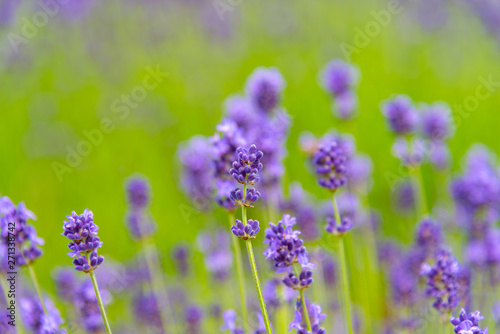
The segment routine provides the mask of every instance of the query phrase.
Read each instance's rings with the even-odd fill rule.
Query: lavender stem
[[[416,187],[417,195],[418,216],[423,216],[429,213],[427,205],[427,201],[425,191],[421,168],[420,166],[410,169],[413,180],[414,186]]]
[[[345,315],[345,322],[348,329],[349,334],[353,334],[352,324],[351,317],[351,306],[349,284],[347,274],[347,269],[343,239],[342,237],[338,237],[339,247],[339,258],[341,267],[342,283],[344,299]],[[340,216],[338,205],[334,194],[332,200],[334,211],[335,219],[338,223],[341,221]]]
[[[103,319],[106,330],[108,334],[112,334],[110,327],[107,317],[106,313],[102,299],[96,279],[93,271],[89,272],[92,281],[96,296],[98,303]]]
[[[45,314],[48,315],[48,313],[46,308],[38,281],[37,277],[33,268],[31,264],[29,263],[28,262],[27,266],[36,291]]]
[[[247,303],[246,298],[246,294],[244,280],[243,263],[242,259],[241,250],[237,238],[233,237],[232,240],[235,255],[236,263],[236,272],[237,272],[240,295],[241,309],[245,332],[249,333],[248,324],[249,326],[248,320]],[[234,217],[234,213],[229,213],[229,221],[231,227],[234,222],[235,218]]]

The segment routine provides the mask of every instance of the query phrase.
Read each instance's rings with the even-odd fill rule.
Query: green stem
[[[287,307],[286,300],[284,295],[285,293],[284,289],[284,285],[279,284],[278,288],[279,294],[281,301],[279,310],[279,314],[280,328],[282,333],[286,333],[288,330],[289,325],[288,324]]]
[[[256,287],[262,314],[266,329],[266,334],[272,334],[269,318],[266,309],[265,302],[263,296],[259,278],[258,275],[254,254],[252,246],[251,239],[245,240],[245,242],[249,258],[249,260],[252,270],[252,272]],[[245,224],[246,226],[246,221]]]
[[[416,167],[410,170],[413,177],[414,186],[416,187],[417,197],[416,202],[417,200],[417,206],[418,214],[421,216],[425,215],[429,213],[428,209],[427,202],[424,185],[421,169],[421,167]]]
[[[306,303],[304,296],[304,290],[300,290],[300,295],[303,311],[304,316],[306,321],[307,328],[309,332],[312,332],[312,329],[310,320],[307,308]]]
[[[243,267],[243,263],[240,246],[238,242],[238,238],[232,235],[232,241],[235,255],[236,265],[236,269],[238,280],[240,294],[241,310],[243,321],[244,328],[246,333],[250,333],[248,326],[249,325],[248,320],[247,304],[245,286],[244,274]],[[234,213],[229,213],[229,222],[230,226],[233,226],[235,218],[234,217]]]
[[[27,267],[28,267],[31,278],[34,284],[34,286],[39,298],[45,314],[48,315],[48,313],[44,302],[43,297],[40,286],[39,285],[37,277],[33,268],[31,264],[27,262]]]
[[[107,333],[110,334],[112,333],[110,327],[107,317],[103,302],[95,276],[94,272],[90,272],[90,275],[93,285],[97,299],[98,303],[102,316]]]
[[[353,334],[352,324],[351,317],[351,306],[349,284],[347,274],[347,267],[346,262],[344,245],[343,238],[339,237],[338,239],[339,243],[339,261],[341,266],[342,284],[344,298],[345,316],[345,322],[348,329],[349,334]],[[334,211],[335,219],[337,223],[340,223],[340,214],[337,202],[334,194],[333,193],[332,200]]]

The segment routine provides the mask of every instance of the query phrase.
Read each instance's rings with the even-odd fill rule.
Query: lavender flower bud
[[[250,76],[246,84],[246,92],[256,109],[265,113],[271,112],[279,103],[281,98],[281,94],[284,88],[285,84],[284,80],[280,72],[274,68],[267,69],[259,66]]]
[[[132,209],[142,210],[146,208],[149,204],[150,200],[151,187],[148,181],[145,177],[141,176],[135,176],[128,179],[126,183],[127,198],[128,202]]]
[[[239,183],[247,185],[252,185],[259,182],[259,178],[258,174],[263,166],[261,162],[263,155],[262,151],[258,151],[255,145],[251,145],[248,150],[241,147],[237,148],[238,160],[233,162],[232,167],[229,171],[229,174]]]
[[[487,334],[488,330],[487,328],[483,330],[479,327],[479,321],[483,320],[485,316],[481,316],[479,311],[474,312],[467,315],[465,309],[462,309],[460,313],[458,318],[451,317],[450,321],[454,327],[455,325],[454,332],[457,334]]]
[[[422,111],[422,133],[425,137],[434,141],[440,141],[450,137],[451,133],[452,121],[450,107],[446,104],[435,103],[431,105],[424,107]]]
[[[245,226],[240,220],[236,219],[236,223],[235,225],[231,227],[231,231],[235,236],[244,240],[253,239],[257,236],[256,235],[260,229],[258,221],[250,219]]]
[[[289,273],[289,275],[283,279],[283,282],[286,286],[295,290],[303,290],[308,288],[313,282],[313,272],[310,270],[302,270],[298,277],[293,273]]]
[[[318,181],[319,185],[329,190],[334,191],[345,185],[347,181],[345,164],[347,159],[343,151],[335,141],[333,141],[326,145],[320,147],[313,157],[313,162],[316,167],[316,173],[321,177]]]
[[[353,225],[351,219],[348,217],[342,217],[341,220],[340,224],[337,223],[334,217],[328,216],[327,219],[326,217],[327,221],[326,231],[336,236],[342,236],[352,229]]]
[[[419,120],[418,114],[410,98],[404,95],[400,95],[388,100],[384,101],[381,108],[391,130],[398,135],[404,135],[412,133],[416,130]]]
[[[230,193],[230,198],[233,204],[233,206],[240,206],[253,207],[253,205],[261,196],[260,192],[252,188],[248,188],[246,191],[246,196],[243,196],[243,191],[239,188],[234,188]]]

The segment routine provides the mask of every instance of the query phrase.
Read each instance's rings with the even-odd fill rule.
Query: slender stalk
[[[348,329],[349,334],[353,334],[353,331],[351,317],[351,306],[349,284],[347,274],[347,267],[346,262],[344,245],[343,238],[339,236],[338,240],[339,244],[339,260],[341,267],[342,283],[344,300],[345,314],[345,322]],[[338,205],[334,194],[332,200],[334,210],[335,220],[340,224],[340,215]]]
[[[250,333],[248,326],[249,325],[248,321],[247,302],[246,296],[244,274],[243,267],[243,263],[240,246],[239,247],[238,238],[232,236],[232,241],[235,255],[236,265],[236,270],[238,278],[239,289],[240,293],[241,311],[242,315],[244,328],[246,333]],[[229,223],[231,227],[235,220],[234,213],[229,213]]]
[[[281,283],[278,287],[279,294],[281,301],[279,311],[279,321],[280,323],[279,328],[281,329],[280,333],[286,333],[288,330],[289,325],[288,324],[288,319],[286,303],[284,293],[285,295],[284,287]]]
[[[312,332],[312,329],[310,320],[307,308],[306,303],[304,296],[303,290],[300,290],[300,295],[303,311],[304,316],[306,321],[307,328],[309,332]]]
[[[421,216],[425,215],[429,213],[428,209],[427,202],[424,185],[421,169],[420,165],[419,167],[411,168],[410,170],[413,177],[413,183],[416,188],[417,196],[416,200],[417,204],[418,215]]]
[[[251,239],[245,241],[253,276],[255,283],[256,287],[263,318],[265,325],[267,334],[272,334],[269,318],[266,309],[265,302],[263,296],[259,278],[258,275],[254,254],[252,246]]]
[[[48,315],[48,313],[44,302],[43,297],[40,286],[38,282],[38,280],[34,270],[31,264],[27,262],[27,266],[36,291],[39,298],[45,314]]]
[[[94,272],[90,272],[90,276],[92,281],[95,292],[99,306],[102,316],[107,333],[110,334],[112,333],[107,317],[103,302],[95,276]]]

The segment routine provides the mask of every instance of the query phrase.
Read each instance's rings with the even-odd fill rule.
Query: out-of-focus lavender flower
[[[232,253],[229,248],[229,237],[225,231],[217,231],[213,234],[206,232],[202,232],[198,237],[198,244],[201,250],[204,254],[204,261],[206,269],[211,272],[215,279],[222,281],[226,280],[229,276],[232,264],[232,259],[231,255]]]
[[[483,214],[488,213],[493,215],[492,220],[494,221],[498,217],[500,206],[500,175],[493,159],[493,156],[487,148],[483,146],[476,145],[469,149],[466,159],[465,170],[462,176],[457,177],[453,182],[451,186],[451,191],[458,208],[459,215],[466,218],[470,224],[477,218],[479,213]]]
[[[144,176],[138,175],[129,178],[126,182],[125,185],[127,195],[127,199],[128,203],[132,209],[137,210],[143,210],[147,208],[150,202],[151,194],[151,187],[148,180]]]
[[[101,247],[103,243],[101,242],[99,237],[97,237],[98,227],[93,221],[93,215],[92,211],[85,209],[83,213],[78,216],[74,210],[70,215],[66,216],[67,220],[63,222],[63,235],[72,241],[68,246],[72,252],[67,253],[70,257],[74,258],[73,263],[75,266],[75,270],[88,273],[94,271],[105,259],[97,254],[97,249]]]
[[[321,81],[324,89],[335,98],[334,108],[333,109],[337,117],[344,119],[349,119],[354,116],[354,112],[357,106],[357,97],[353,91],[359,80],[360,74],[358,69],[353,65],[338,59],[334,59],[327,64],[321,75]]]
[[[352,229],[353,225],[352,220],[348,217],[342,217],[340,223],[338,223],[334,217],[328,216],[327,218],[327,222],[326,231],[336,236],[342,236]]]
[[[391,240],[383,240],[378,246],[378,258],[381,264],[385,265],[389,267],[396,263],[398,263],[402,256],[402,250],[399,244]]]
[[[418,113],[409,97],[404,95],[399,95],[383,102],[381,106],[382,112],[385,116],[390,129],[397,135],[406,135],[412,133],[417,129],[419,122],[419,117]]]
[[[205,210],[209,208],[212,199],[214,187],[213,166],[213,148],[208,139],[199,135],[191,138],[188,142],[181,144],[178,150],[178,154],[181,165],[181,171],[182,175],[181,180],[182,188],[189,199],[195,204],[197,208]]]
[[[301,232],[293,230],[293,227],[296,223],[296,218],[289,215],[283,215],[282,220],[278,222],[278,224],[269,223],[270,227],[265,230],[265,237],[267,239],[263,242],[268,244],[268,247],[264,253],[267,260],[271,258],[274,262],[274,266],[278,272],[287,272],[294,263],[299,263],[303,269],[314,269],[314,264],[310,263],[308,254],[306,249],[303,245],[303,240],[298,237]]]
[[[314,304],[310,304],[306,306],[308,308],[308,312],[312,328],[312,332],[307,331],[305,323],[302,322],[303,314],[302,305],[298,303],[298,309],[296,310],[294,320],[290,323],[289,330],[293,329],[297,329],[297,334],[326,334],[325,329],[320,327],[326,317],[326,314],[321,313],[321,306]]]
[[[245,226],[240,220],[236,219],[236,221],[235,225],[231,227],[231,231],[235,236],[244,240],[253,239],[257,236],[256,235],[260,229],[258,221],[250,219]]]
[[[372,175],[373,171],[373,163],[371,159],[368,155],[359,153],[349,158],[346,164],[347,180],[350,189],[362,194],[366,194],[370,190],[373,183]]]
[[[229,171],[229,173],[233,178],[233,179],[239,183],[247,185],[252,185],[259,182],[259,172],[263,167],[261,160],[263,156],[263,152],[258,150],[255,145],[252,145],[247,149],[240,147],[237,149],[238,159],[232,163],[232,167]]]
[[[9,26],[13,24],[15,20],[16,12],[21,1],[17,0],[0,0],[0,26]]]
[[[487,328],[483,330],[479,327],[479,321],[483,320],[485,316],[481,316],[479,311],[474,312],[467,315],[465,309],[462,309],[460,313],[458,318],[451,317],[450,321],[453,326],[455,326],[454,331],[457,334],[487,334],[488,330]]]
[[[426,263],[425,262],[422,266],[421,274],[427,277],[426,286],[427,284],[426,295],[434,299],[433,307],[444,314],[452,312],[458,305],[461,297],[458,293],[458,286],[457,277],[460,270],[460,266],[458,262],[448,251],[440,250],[436,256],[436,263],[432,266]]]
[[[188,262],[190,254],[189,253],[189,248],[183,245],[179,245],[174,248],[174,249],[172,253],[172,257],[176,265],[176,268],[178,272],[181,276],[186,276],[189,270],[189,266]]]
[[[394,209],[399,212],[403,214],[407,214],[412,213],[415,208],[416,198],[415,190],[414,185],[410,182],[404,181],[406,182],[397,183],[393,191],[392,196],[394,204]]]
[[[448,170],[451,164],[451,160],[452,158],[451,153],[447,144],[442,142],[432,142],[430,148],[429,159],[432,164],[434,168],[440,171],[444,171]]]
[[[280,102],[282,92],[285,86],[285,82],[279,70],[275,68],[270,68],[258,67],[249,77],[246,84],[246,93],[257,110],[267,113],[271,112]]]
[[[420,165],[424,160],[426,154],[429,150],[427,143],[422,139],[417,137],[410,140],[403,137],[396,139],[392,147],[392,152],[395,157],[399,159],[402,164],[409,167],[415,167]]]
[[[281,304],[281,299],[279,293],[278,288],[281,284],[280,280],[276,278],[274,278],[267,281],[263,286],[263,290],[262,288],[264,300],[266,301],[266,306],[271,309],[277,309]]]
[[[289,273],[287,277],[283,278],[283,282],[286,286],[295,290],[303,290],[308,288],[313,282],[313,272],[310,270],[302,270],[298,278],[293,272]]]
[[[153,235],[157,228],[156,224],[151,216],[149,212],[143,211],[129,211],[126,216],[126,224],[128,229],[133,237],[134,238],[139,240]]]
[[[218,205],[224,209],[229,212],[233,212],[238,207],[234,205],[234,201],[231,197],[231,193],[234,189],[234,181],[227,179],[222,179],[218,178],[216,181],[216,186],[217,192],[215,196],[215,201]]]
[[[447,104],[439,103],[436,103],[423,107],[421,113],[421,130],[423,135],[427,138],[433,141],[443,141],[451,136],[452,124],[451,112],[450,108]]]
[[[158,329],[162,327],[162,322],[161,315],[156,298],[153,292],[143,292],[141,291],[134,296],[133,301],[133,307],[134,313],[137,317],[140,323],[153,327]]]
[[[59,268],[53,273],[53,278],[55,282],[58,294],[64,301],[71,303],[73,302],[75,294],[76,278],[75,273],[73,270],[65,268]]]
[[[303,188],[301,184],[297,182],[293,182],[289,188],[289,194],[288,198],[283,200],[280,206],[281,211],[295,216],[300,230],[302,231],[302,236],[307,240],[311,240],[318,237],[319,233],[316,223],[317,223],[317,214],[312,195],[306,192]]]
[[[79,315],[79,321],[87,333],[102,333],[105,329],[96,295],[91,280],[86,280],[79,283],[75,288],[74,305]],[[111,301],[111,296],[107,289],[100,288],[101,297],[104,305],[108,305]]]
[[[404,306],[411,306],[417,301],[418,297],[418,277],[414,273],[409,270],[408,264],[404,262],[403,258],[398,264],[393,266],[390,272],[390,286],[392,293],[392,299],[396,304]]]
[[[500,265],[500,231],[491,227],[486,229],[483,235],[479,238],[471,238],[468,243],[464,251],[464,257],[466,262],[472,264],[476,268],[485,269],[489,267],[493,268]]]
[[[346,168],[345,164],[347,159],[343,151],[334,140],[327,145],[320,147],[313,157],[313,162],[316,168],[316,172],[320,177],[318,181],[319,185],[332,191],[335,191],[346,184],[347,180],[346,175]]]
[[[55,307],[50,299],[45,299],[44,302],[47,312],[46,314],[38,298],[33,296],[31,297],[23,297],[19,302],[24,326],[33,334],[61,334],[66,333],[66,331],[58,328],[64,323],[57,308]]]
[[[237,317],[235,311],[231,309],[227,310],[223,314],[224,323],[221,328],[222,331],[229,330],[231,334],[244,334],[243,330],[236,327],[236,321]]]
[[[432,256],[436,250],[440,248],[443,240],[441,227],[439,223],[428,218],[425,218],[419,225],[417,228],[415,244],[419,249],[427,254],[427,256]]]
[[[201,322],[203,318],[203,313],[200,307],[196,306],[197,305],[194,305],[187,307],[185,311],[185,319],[187,326],[187,334],[198,334],[202,332],[200,332]]]
[[[226,117],[233,121],[237,126],[240,130],[241,129],[246,132],[253,130],[252,128],[257,120],[257,117],[255,113],[255,109],[251,101],[247,97],[241,96],[232,96],[227,98],[225,102],[225,111]]]

